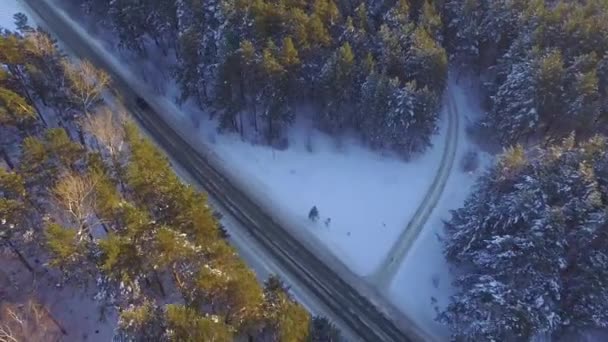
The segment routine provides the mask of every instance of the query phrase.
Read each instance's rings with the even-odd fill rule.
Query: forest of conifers
[[[456,341],[527,340],[541,336],[558,336],[591,328],[608,328],[608,162],[606,134],[608,111],[608,1],[494,0],[86,0],[66,0],[115,35],[121,47],[145,57],[151,53],[175,54],[171,67],[183,101],[192,100],[203,109],[213,108],[221,130],[263,136],[268,144],[280,144],[295,119],[298,105],[314,105],[312,121],[320,130],[336,135],[354,131],[370,148],[391,150],[406,158],[424,152],[436,131],[449,77],[467,77],[479,81],[485,115],[469,129],[486,132],[507,149],[497,163],[484,173],[463,207],[445,224],[445,257],[457,271],[454,297],[437,319],[449,326]],[[121,319],[122,334],[146,340],[146,332],[169,339],[216,336],[218,340],[247,335],[262,339],[298,341],[310,338],[326,342],[335,331],[325,320],[315,319],[311,329],[307,312],[293,302],[274,278],[263,289],[226,243],[203,196],[179,181],[165,158],[116,109],[108,108],[99,95],[82,97],[82,87],[94,93],[107,81],[104,73],[88,65],[68,63],[44,33],[29,29],[21,18],[20,33],[4,33],[0,43],[0,114],[2,153],[7,168],[0,175],[0,210],[2,237],[25,247],[45,245],[53,264],[73,274],[84,273],[91,279],[104,279],[104,287],[125,310]],[[183,303],[164,307],[157,303],[165,282],[180,295]],[[43,117],[46,112],[55,113],[59,127],[49,128]],[[92,229],[102,223],[104,238],[93,237]],[[41,227],[30,239],[32,227]]]
[[[46,33],[28,27],[22,16],[18,16],[19,32],[3,32],[0,36],[0,117],[2,163],[0,167],[0,239],[16,253],[59,269],[63,275],[59,284],[75,286],[96,286],[99,299],[104,305],[121,310],[118,336],[126,340],[149,341],[231,341],[239,335],[257,340],[318,341],[336,338],[337,332],[326,319],[311,317],[291,296],[278,278],[272,276],[261,287],[255,276],[225,239],[226,235],[203,194],[184,184],[174,173],[168,160],[139,131],[120,108],[113,107],[103,99],[103,92],[109,81],[107,74],[88,63],[72,63],[61,53],[56,44]],[[17,340],[30,340],[30,334],[2,321],[2,333],[10,331]]]

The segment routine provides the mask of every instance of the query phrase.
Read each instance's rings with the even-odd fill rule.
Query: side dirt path
[[[430,215],[435,208],[444,190],[448,179],[454,165],[459,137],[459,116],[451,90],[448,87],[445,103],[448,121],[448,130],[440,166],[430,187],[415,213],[390,250],[379,266],[376,272],[371,276],[370,281],[379,289],[384,289],[388,287],[392,281],[399,267],[403,261],[425,225]]]

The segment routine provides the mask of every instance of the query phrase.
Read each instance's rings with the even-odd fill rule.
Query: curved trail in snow
[[[386,256],[378,267],[377,271],[372,274],[370,278],[371,282],[379,289],[386,289],[390,285],[398,270],[425,225],[440,199],[452,170],[455,160],[458,142],[459,128],[459,117],[451,89],[449,87],[446,93],[446,106],[448,121],[448,131],[439,168],[432,183],[419,206],[407,225],[391,248]]]

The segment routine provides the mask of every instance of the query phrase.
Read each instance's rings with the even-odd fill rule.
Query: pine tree
[[[532,65],[525,63],[514,65],[505,82],[501,85],[493,98],[493,109],[487,119],[487,124],[495,129],[501,141],[506,144],[516,142],[525,137],[529,136],[537,130],[540,122],[535,94],[534,71]]]
[[[118,34],[121,46],[125,48],[130,49],[142,54],[145,54],[144,35],[153,29],[148,25],[147,20],[148,11],[146,9],[145,2],[125,0],[111,0],[109,4],[108,14],[112,17],[113,26]]]
[[[296,66],[301,63],[298,52],[295,47],[293,41],[291,37],[286,37],[283,41],[282,49],[281,54],[281,62],[287,69],[292,68]]]
[[[290,341],[305,341],[309,334],[310,315],[290,297],[288,290],[281,280],[275,276],[271,276],[266,280],[264,288],[265,303],[264,304],[266,320],[268,319],[272,328],[274,337],[273,340]]]
[[[278,47],[270,40],[262,53],[261,68],[265,85],[261,95],[263,108],[261,115],[266,121],[266,136],[269,143],[273,142],[280,136],[282,126],[291,122],[293,118],[293,113],[288,103],[285,85],[285,81],[286,71],[284,66],[280,63]]]
[[[84,270],[84,264],[82,263],[86,249],[77,237],[77,231],[72,229],[65,228],[56,223],[51,223],[46,228],[45,232],[47,248],[48,248],[52,256],[51,265],[64,268],[80,264],[80,270]]]
[[[334,24],[338,21],[340,17],[340,13],[338,8],[336,4],[333,0],[315,0],[313,6],[313,15],[318,16],[324,24],[328,26]]]
[[[443,26],[441,18],[435,7],[435,4],[428,0],[425,0],[422,8],[422,12],[420,16],[420,21],[419,26],[425,29],[434,40],[438,42],[442,42],[442,32]]]
[[[362,30],[368,32],[371,30],[371,25],[368,11],[365,2],[361,2],[357,7],[355,11],[356,11],[356,19],[357,27],[358,27]]]
[[[408,83],[404,88],[393,88],[393,92],[389,95],[389,109],[385,116],[383,134],[384,139],[391,148],[396,151],[407,157],[414,153],[421,152],[430,145],[430,137],[434,133],[436,120],[437,103],[433,94],[426,89],[417,89],[416,83]]]
[[[509,150],[497,165],[482,177],[476,189],[462,208],[454,211],[446,227],[447,235],[445,253],[450,262],[466,270],[455,282],[458,290],[451,303],[439,318],[451,326],[454,339],[473,340],[528,340],[537,335],[560,336],[566,329],[596,327],[605,327],[608,323],[608,297],[603,289],[606,285],[606,215],[603,209],[605,190],[601,185],[606,178],[606,139],[597,137],[578,145],[572,135],[560,145],[541,150],[533,160],[525,157],[522,147]]]
[[[446,52],[429,34],[425,29],[419,26],[412,34],[412,45],[409,50],[404,69],[411,79],[415,80],[419,88],[427,87],[440,93],[445,86],[447,78],[447,56]]]
[[[320,17],[316,15],[313,15],[308,22],[307,33],[309,40],[314,47],[318,48],[323,47],[327,47],[331,44],[332,40],[330,34]]]
[[[167,333],[167,325],[165,321],[165,314],[162,307],[150,301],[146,300],[142,304],[128,308],[121,313],[119,323],[118,336],[129,340],[138,341],[147,341],[152,340],[163,341],[167,340],[166,331]]]
[[[35,98],[28,81],[27,71],[28,63],[26,52],[27,51],[25,41],[15,34],[0,34],[0,64],[4,65],[6,69],[0,72],[0,81],[9,82],[14,82],[15,86],[10,88],[18,94],[24,97],[29,105],[36,110],[39,117],[42,118],[40,111],[35,104]]]
[[[397,87],[396,80],[391,80],[385,75],[377,73],[374,69],[367,77],[362,86],[360,100],[358,106],[358,120],[363,136],[375,148],[384,147],[384,126],[385,118],[390,109],[389,105],[390,97],[396,90]]]
[[[320,125],[330,131],[337,131],[349,125],[353,119],[352,106],[354,99],[354,80],[356,75],[355,70],[355,57],[352,49],[348,41],[340,47],[329,60],[324,67],[322,72],[321,79],[323,86],[323,95],[326,108],[322,115]]]
[[[180,305],[168,305],[165,315],[169,340],[184,341],[207,341],[228,342],[233,341],[233,335],[229,326],[222,322],[216,317],[210,317],[202,316],[194,310]]]
[[[22,229],[23,221],[27,212],[25,183],[23,179],[19,174],[12,172],[0,167],[0,239],[10,239],[13,234],[18,230]]]
[[[8,89],[2,88],[0,86],[0,124],[5,125],[12,125],[19,126],[32,124],[36,117],[34,108],[28,104],[26,100],[18,94]]]
[[[234,251],[225,246],[218,250],[213,262],[201,267],[195,277],[196,287],[192,299],[198,304],[210,305],[214,313],[222,317],[224,321],[236,327],[245,328],[248,323],[256,317],[258,308],[263,303],[263,294],[253,274],[236,255]]]
[[[562,116],[563,102],[562,104],[563,94],[563,88],[564,72],[562,56],[559,51],[552,51],[541,57],[535,81],[537,82],[536,89],[538,107],[539,115],[543,123],[548,127],[547,130],[549,130],[556,120],[558,118]]]
[[[315,316],[312,320],[311,327],[311,331],[309,337],[309,342],[336,342],[341,340],[340,334],[335,325],[330,322],[327,318],[323,317]]]
[[[201,37],[199,32],[192,28],[189,28],[180,34],[178,39],[179,59],[175,69],[175,73],[176,81],[180,89],[180,100],[183,101],[193,96],[200,104],[207,102],[207,82],[203,82],[203,78],[201,72],[199,48]]]
[[[567,122],[566,126],[571,130],[574,129],[578,134],[583,135],[587,132],[593,132],[595,126],[601,115],[601,104],[599,88],[599,79],[597,71],[598,59],[594,53],[576,57],[572,64],[565,70],[564,83],[564,96],[568,99],[564,101],[567,105],[565,122]]]
[[[20,171],[30,185],[45,186],[51,185],[59,177],[59,173],[74,169],[75,164],[83,157],[83,151],[80,145],[71,141],[64,130],[60,128],[55,128],[46,130],[43,139],[39,139],[32,137],[24,138],[22,154],[20,162]],[[48,190],[44,186],[41,190]]]

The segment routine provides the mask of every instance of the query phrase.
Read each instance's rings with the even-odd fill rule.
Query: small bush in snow
[[[469,150],[463,157],[461,163],[462,170],[465,172],[472,172],[476,171],[479,166],[479,157],[478,152],[473,150]]]

